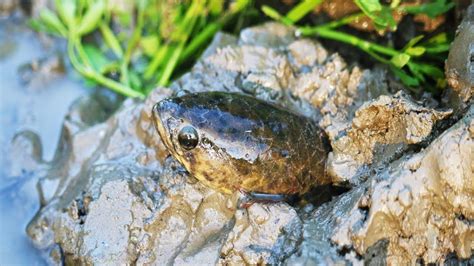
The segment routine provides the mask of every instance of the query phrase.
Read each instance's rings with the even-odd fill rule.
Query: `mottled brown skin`
[[[157,129],[170,153],[186,168],[189,173],[208,186],[225,193],[231,193],[238,189],[246,191],[273,194],[303,194],[314,186],[327,184],[331,181],[325,174],[325,164],[329,148],[327,138],[324,133],[313,121],[252,97],[240,94],[220,92],[204,92],[166,99],[156,104],[153,110]],[[189,125],[193,126],[199,134],[199,141],[195,149],[187,150],[182,148],[177,137],[181,129]]]

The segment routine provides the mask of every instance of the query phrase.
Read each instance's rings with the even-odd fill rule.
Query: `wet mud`
[[[238,37],[219,33],[194,68],[167,88],[156,88],[144,102],[129,99],[111,116],[104,121],[92,119],[88,111],[94,104],[94,98],[85,98],[72,106],[63,124],[58,148],[53,159],[49,161],[39,156],[35,149],[37,141],[27,137],[18,139],[16,147],[27,152],[18,164],[43,173],[38,183],[41,207],[27,227],[27,233],[37,248],[48,254],[52,264],[218,264],[316,264],[379,262],[392,264],[437,263],[471,258],[474,247],[474,209],[473,138],[474,132],[473,111],[468,89],[449,89],[463,101],[463,108],[447,100],[441,103],[420,101],[405,93],[392,91],[387,84],[386,73],[378,69],[371,70],[349,65],[337,54],[331,54],[317,41],[295,37],[291,29],[275,23],[244,29]],[[244,93],[298,113],[317,122],[329,137],[332,148],[326,167],[334,183],[344,185],[347,189],[317,204],[291,205],[284,202],[270,204],[256,203],[246,209],[238,208],[239,192],[229,195],[220,193],[200,183],[169,155],[153,125],[152,108],[155,103],[167,97],[202,91],[223,91]],[[460,74],[458,82],[464,84],[464,76]]]

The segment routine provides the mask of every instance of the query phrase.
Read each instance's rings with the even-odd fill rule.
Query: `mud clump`
[[[13,10],[17,7],[19,1],[17,0],[5,0],[0,3],[0,14],[1,16],[5,16],[10,15]]]
[[[439,137],[435,126],[449,116],[450,111],[424,106],[403,93],[391,94],[385,80],[385,72],[351,67],[337,54],[330,54],[314,40],[296,38],[291,29],[274,22],[242,31],[239,38],[220,33],[190,72],[172,84],[169,89],[158,88],[143,102],[127,99],[116,113],[103,122],[88,117],[89,99],[82,99],[72,107],[64,123],[59,147],[53,162],[45,162],[40,158],[26,168],[47,169],[39,182],[42,206],[26,229],[35,246],[49,252],[52,263],[117,264],[231,264],[358,263],[364,258],[377,262],[414,262],[420,257],[426,262],[441,262],[452,252],[459,258],[469,258],[473,248],[473,201],[472,148],[473,123],[472,111]],[[270,204],[256,203],[247,209],[238,209],[239,192],[226,196],[201,184],[170,157],[153,126],[151,110],[155,102],[170,96],[201,91],[223,91],[244,93],[281,106],[317,121],[329,136],[333,150],[328,168],[334,181],[352,184],[352,189],[319,206],[308,204],[302,207],[282,203]],[[419,151],[409,148],[423,142],[427,149]]]
[[[296,211],[291,207],[283,203],[269,205],[255,204],[247,210],[238,210],[235,214],[235,224],[228,237],[229,241],[223,246],[221,252],[222,254],[218,264],[223,265],[233,264],[237,263],[242,264],[256,265],[261,264],[277,264],[284,260],[286,256],[293,253],[297,249],[298,243],[302,236],[301,220],[299,219]],[[278,216],[274,215],[275,211],[279,212]]]
[[[447,92],[447,96],[448,104],[452,106],[456,109],[465,109],[474,92],[474,5],[472,5],[467,8],[465,16],[457,30],[455,39],[451,45],[450,52],[446,64],[446,68],[445,72],[450,88]]]
[[[445,118],[451,114],[451,110],[440,111],[424,107],[411,100],[409,96],[400,92],[392,96],[384,95],[366,103],[357,110],[349,126],[335,137],[332,145],[334,150],[327,164],[328,171],[333,177],[334,181],[358,183],[358,173],[365,167],[369,165],[376,166],[388,162],[409,148],[409,144],[417,144],[427,139],[431,132],[436,122]]]
[[[387,259],[388,264],[414,264],[418,258],[422,258],[425,263],[433,263],[442,261],[446,254],[452,252],[463,258],[471,258],[474,247],[474,226],[472,222],[474,218],[474,171],[473,166],[474,158],[473,123],[474,107],[461,121],[445,132],[420,153],[404,157],[390,164],[386,170],[371,178],[367,188],[368,193],[362,196],[349,215],[340,220],[331,239],[339,246],[351,246],[360,254],[365,254],[369,248],[382,240],[388,240]]]

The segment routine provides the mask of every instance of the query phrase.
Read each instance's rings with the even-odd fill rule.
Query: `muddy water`
[[[38,176],[27,172],[11,176],[9,160],[16,160],[9,157],[11,140],[18,131],[25,130],[31,130],[37,134],[43,145],[43,158],[50,160],[53,156],[59,137],[61,126],[64,116],[70,105],[75,99],[90,92],[80,84],[77,78],[67,77],[61,73],[50,73],[40,67],[40,71],[32,71],[28,64],[36,60],[56,57],[59,49],[40,41],[37,35],[28,28],[24,21],[14,18],[0,19],[0,188],[0,265],[44,265],[44,261],[33,247],[25,234],[25,228],[28,222],[39,208],[36,186]]]

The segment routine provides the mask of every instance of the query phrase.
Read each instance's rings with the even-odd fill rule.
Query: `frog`
[[[155,128],[169,153],[185,168],[187,172],[206,186],[225,194],[231,194],[238,190],[267,199],[274,194],[277,201],[287,195],[303,195],[314,187],[330,184],[331,181],[325,170],[325,163],[331,148],[327,136],[314,120],[286,109],[278,105],[241,93],[213,91],[192,93],[164,99],[156,103],[152,110]]]

